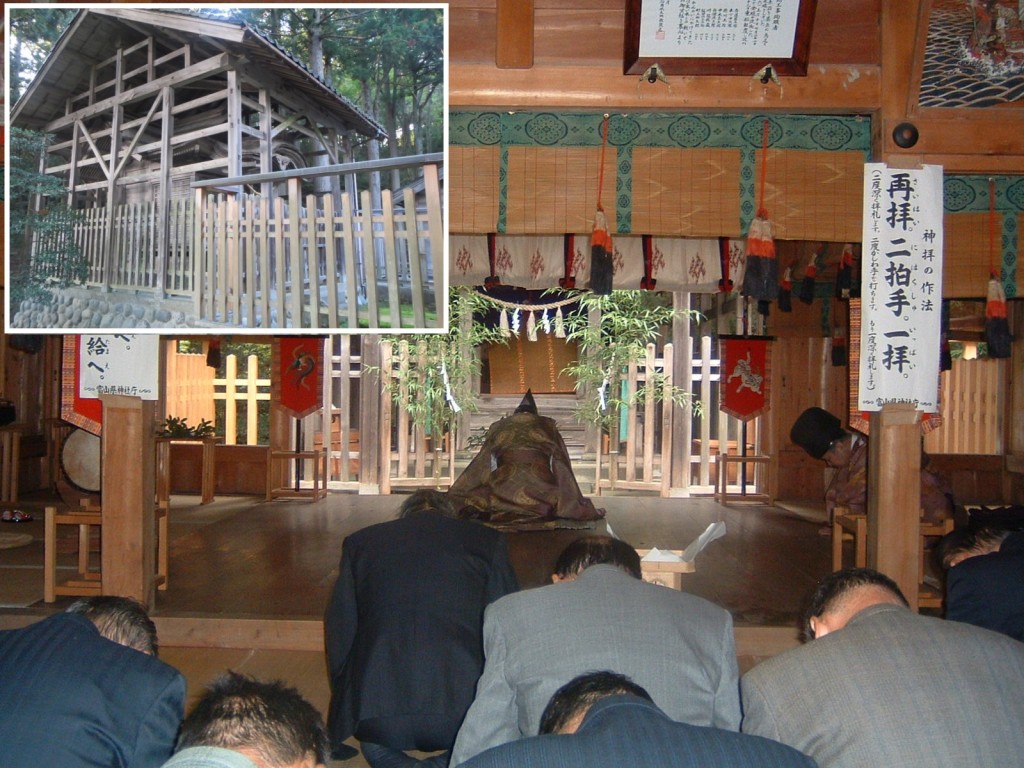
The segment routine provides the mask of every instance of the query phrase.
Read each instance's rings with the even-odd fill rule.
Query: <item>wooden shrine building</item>
[[[356,287],[362,281],[363,301],[375,309],[378,277],[396,297],[400,284],[421,299],[433,265],[420,265],[432,245],[440,254],[441,216],[437,169],[441,158],[407,158],[359,168],[363,172],[429,164],[425,203],[417,217],[414,194],[403,200],[400,189],[387,193],[387,215],[409,220],[390,229],[403,243],[390,246],[388,266],[394,271],[402,260],[402,276],[378,274],[374,260],[373,203],[360,199],[357,168],[347,163],[358,145],[386,137],[381,125],[267,36],[244,23],[176,11],[113,7],[83,9],[76,15],[11,113],[11,124],[44,132],[52,137],[41,170],[65,181],[69,206],[81,214],[74,237],[89,270],[84,284],[92,289],[128,291],[191,302],[197,315],[213,325],[272,328],[357,326],[354,305],[347,317],[337,302],[357,304]],[[333,237],[300,236],[300,230],[317,230],[312,218],[337,215]],[[417,219],[429,221],[430,231],[417,233]],[[317,250],[336,256],[317,261]],[[379,317],[370,317],[368,327],[381,326]]]

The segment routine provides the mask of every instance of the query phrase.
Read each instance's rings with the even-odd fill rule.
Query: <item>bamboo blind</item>
[[[740,152],[734,149],[638,148],[632,151],[632,231],[637,233],[697,237],[740,236],[740,198],[739,194]]]
[[[981,298],[986,297],[990,263],[989,242],[989,213],[945,214],[944,223],[943,298]],[[1001,246],[998,241],[996,253],[992,258],[998,270],[1000,263]]]
[[[508,152],[506,232],[518,234],[554,234],[592,231],[598,201],[598,179],[600,167],[601,148],[563,147],[509,147]],[[616,150],[609,147],[605,156],[602,198],[610,232],[616,232]]]
[[[775,227],[774,236],[779,239],[842,242],[859,242],[862,237],[863,177],[864,157],[861,152],[818,152],[802,150],[768,150],[764,204]],[[760,178],[761,156],[759,151],[756,162],[756,178]]]
[[[500,149],[496,147],[473,147],[451,146],[449,150],[449,163],[446,182],[449,186],[450,232],[485,233],[496,231],[498,218],[500,154]]]

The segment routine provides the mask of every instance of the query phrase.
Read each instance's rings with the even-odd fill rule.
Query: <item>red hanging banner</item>
[[[296,418],[301,418],[319,409],[322,404],[323,337],[311,336],[302,337],[275,337],[278,352],[275,369],[275,380],[279,404]]]
[[[102,430],[102,402],[97,398],[84,398],[79,396],[81,375],[79,349],[81,337],[77,335],[65,335],[63,339],[61,377],[61,418],[77,427],[99,436]]]
[[[767,410],[770,375],[770,337],[720,336],[721,371],[720,409],[727,414],[744,421],[751,420]]]

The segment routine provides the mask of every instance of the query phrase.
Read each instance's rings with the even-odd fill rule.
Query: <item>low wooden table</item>
[[[170,494],[170,448],[172,444],[202,444],[201,471],[201,505],[214,501],[216,481],[215,447],[221,438],[214,437],[190,439],[157,436],[156,441],[156,467],[157,507],[167,506]]]
[[[644,581],[672,588],[678,590],[682,589],[682,574],[695,572],[695,561],[689,561],[678,562],[672,561],[646,561],[642,559],[652,550],[646,549],[636,550],[641,558],[641,573]],[[677,555],[681,555],[683,550],[662,550]]]

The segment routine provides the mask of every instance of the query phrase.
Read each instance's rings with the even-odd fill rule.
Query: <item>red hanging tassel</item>
[[[733,281],[730,277],[730,239],[726,237],[720,237],[719,242],[720,260],[722,277],[719,281],[719,292],[727,293],[732,291],[734,287]]]
[[[490,273],[484,280],[484,285],[485,289],[489,290],[501,284],[500,278],[496,273],[496,233],[487,233],[487,239],[488,257],[489,261]]]
[[[985,339],[988,349],[988,358],[1009,358],[1011,354],[1011,345],[1013,338],[1009,329],[1005,295],[1002,285],[993,273],[988,284],[986,308]]]
[[[820,243],[811,258],[806,268],[801,284],[798,295],[799,300],[804,303],[809,305],[813,302],[815,291],[816,277],[820,260],[823,259],[825,251],[825,243]]]
[[[576,285],[575,277],[573,273],[575,252],[574,235],[570,234],[564,235],[563,250],[564,276],[559,279],[559,287],[565,290],[575,289]]]
[[[792,312],[792,306],[791,299],[792,289],[791,268],[787,268],[784,273],[779,292],[777,301],[780,312]]]
[[[655,290],[657,282],[652,276],[653,270],[653,238],[649,235],[642,235],[643,262],[644,274],[641,280],[640,285],[641,289],[648,290]]]
[[[760,177],[759,206],[756,216],[749,226],[746,244],[746,265],[742,294],[758,300],[758,312],[767,316],[767,303],[777,298],[779,286],[775,244],[773,238],[773,227],[764,204],[764,193],[767,165],[767,153],[770,129],[770,122],[765,118],[763,128],[761,170]]]
[[[848,361],[846,338],[842,330],[838,326],[834,328],[832,340],[831,358],[832,366],[837,367],[846,366]]]
[[[994,179],[989,178],[989,269],[990,277],[987,290],[985,336],[989,358],[1007,358],[1011,356],[1011,344],[1013,339],[1009,329],[1005,295],[995,265],[996,220],[995,201],[996,194]]]
[[[602,144],[598,180],[597,209],[591,239],[591,262],[590,289],[594,294],[609,295],[612,291],[614,271],[612,242],[605,213],[602,206],[603,177],[608,134],[609,115],[605,114],[602,128]]]
[[[851,295],[852,282],[853,248],[852,244],[847,243],[844,247],[837,270],[836,287],[836,297],[844,299],[849,299]]]

